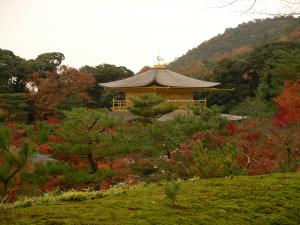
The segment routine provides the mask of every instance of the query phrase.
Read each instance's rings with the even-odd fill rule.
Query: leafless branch
[[[242,13],[246,13],[253,9],[253,8],[255,5],[257,1],[258,0],[254,0],[248,9]]]
[[[220,6],[212,7],[215,8],[225,8],[234,4],[239,1],[241,0],[233,0],[235,1],[231,1],[224,4]]]
[[[295,1],[281,0],[281,2],[282,2],[294,5],[300,5],[300,1],[299,0]]]
[[[247,171],[251,164],[252,166],[252,167],[258,171],[265,171],[262,169],[260,169],[255,166],[254,162],[257,162],[257,160],[253,158],[252,158],[243,151],[242,150],[242,154],[247,158],[247,164],[245,168],[246,173]],[[241,146],[247,151],[249,151],[249,150],[245,145]]]
[[[252,11],[253,14],[263,15],[276,16],[295,16],[300,15],[300,12],[297,6],[300,6],[300,0],[277,0],[282,3],[282,7],[279,12],[274,13],[266,11],[267,12],[254,12],[253,10],[256,4],[263,2],[263,0],[248,0],[249,5],[250,3],[249,7],[244,10],[239,10],[242,11],[242,14],[248,13]],[[236,0],[226,1],[221,0],[220,2],[224,2],[219,6],[211,7],[212,8],[225,8],[231,6],[236,5],[244,1],[240,0]]]
[[[243,154],[247,159],[247,164],[245,170],[246,171],[247,171],[252,162],[253,162],[249,156],[244,152],[242,152]]]

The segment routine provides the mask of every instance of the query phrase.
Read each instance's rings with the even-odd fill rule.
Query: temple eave
[[[125,90],[142,89],[146,90],[153,89],[167,89],[165,90],[173,89],[177,90],[181,89],[196,90],[215,90],[219,88],[215,87],[173,87],[157,86],[147,86],[145,87],[104,87],[105,89],[114,90]]]

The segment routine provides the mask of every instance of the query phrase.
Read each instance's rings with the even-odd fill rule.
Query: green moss
[[[59,200],[59,195],[56,201],[42,201],[42,199],[32,202],[32,206],[24,208],[16,207],[12,207],[0,208],[0,224],[123,224],[121,225],[131,224],[227,224],[299,224],[300,220],[300,174],[290,174],[276,174],[264,176],[219,178],[213,179],[194,179],[187,181],[179,181],[180,185],[180,189],[178,193],[178,198],[175,206],[171,205],[164,195],[164,189],[167,184],[161,184],[141,185],[126,189],[113,189],[106,192],[101,198],[89,199],[78,202],[71,200],[67,202]]]

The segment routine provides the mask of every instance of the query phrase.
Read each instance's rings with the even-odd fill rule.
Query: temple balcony
[[[179,109],[186,109],[189,107],[193,106],[198,107],[203,106],[201,107],[206,107],[206,99],[202,99],[204,100],[165,100],[164,104],[173,104],[177,105]],[[130,100],[117,100],[113,99],[112,108],[113,111],[122,111],[127,110],[127,106],[128,108],[132,103],[132,101]]]

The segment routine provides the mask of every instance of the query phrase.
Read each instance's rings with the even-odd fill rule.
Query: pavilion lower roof
[[[166,87],[175,88],[192,88],[196,89],[201,88],[210,88],[218,86],[220,83],[209,82],[188,77],[172,71],[168,69],[164,68],[154,68],[138,75],[124,79],[112,82],[98,84],[103,87],[115,89],[122,88],[128,88],[145,87],[155,85]]]

